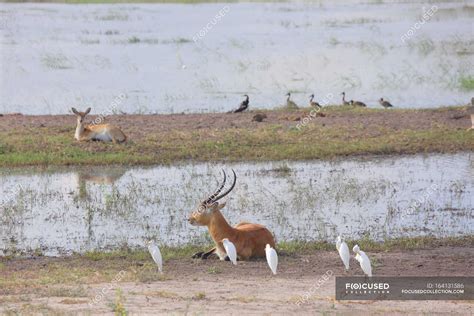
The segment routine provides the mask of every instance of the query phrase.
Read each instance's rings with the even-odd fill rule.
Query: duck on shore
[[[247,95],[243,95],[245,98],[240,104],[239,108],[233,111],[233,113],[239,113],[244,111],[248,108],[249,104],[249,96]]]
[[[342,105],[345,106],[346,106],[350,105],[350,101],[346,101],[345,98],[345,92],[343,92],[341,93],[342,97]]]
[[[299,108],[297,104],[291,100],[291,93],[289,92],[285,95],[287,96],[286,107],[289,109],[297,109]]]
[[[310,101],[309,103],[310,107],[314,107],[320,109],[323,107],[317,102],[313,101],[314,97],[314,94],[311,94],[310,97]]]
[[[350,105],[358,107],[367,107],[366,104],[360,101],[356,101],[352,100],[350,101]]]
[[[263,113],[258,113],[253,116],[252,121],[258,122],[262,122],[263,120],[267,118],[267,115]]]
[[[389,102],[390,101],[385,100],[382,98],[380,98],[379,101],[380,105],[384,107],[385,108],[389,108],[394,106]]]

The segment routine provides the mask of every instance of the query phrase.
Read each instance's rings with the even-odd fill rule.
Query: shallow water
[[[346,91],[348,98],[364,101],[370,106],[378,106],[377,101],[382,96],[398,107],[425,107],[466,104],[472,96],[474,53],[473,29],[474,7],[470,1],[437,1],[431,4],[415,1],[379,1],[372,3],[361,1],[327,1],[308,2],[207,4],[190,5],[172,4],[128,4],[72,5],[50,4],[0,4],[1,68],[0,113],[17,112],[28,114],[64,114],[74,105],[80,108],[93,106],[93,113],[164,113],[226,111],[236,107],[245,92],[251,95],[251,107],[270,108],[284,104],[286,91],[294,91],[293,98],[299,105],[307,105],[309,93],[315,93],[318,101],[325,99],[330,103],[340,103],[340,92]],[[434,5],[438,10],[408,39],[401,39]],[[224,15],[200,38],[198,34],[221,10]]]
[[[52,171],[24,170],[0,170],[0,201],[2,209],[0,215],[0,254],[40,252],[49,256],[94,250],[116,249],[121,246],[142,247],[148,238],[156,238],[160,244],[175,245],[204,242],[207,238],[206,228],[191,226],[186,220],[189,213],[204,196],[211,193],[221,176],[219,172],[222,167],[235,169],[238,175],[237,185],[229,196],[223,212],[232,225],[242,221],[260,222],[272,230],[279,241],[300,240],[324,240],[333,241],[339,233],[350,239],[366,237],[377,239],[427,235],[440,237],[470,235],[474,234],[474,156],[470,153],[453,155],[415,156],[410,157],[324,162],[316,161],[283,163],[207,164],[164,166],[145,168],[70,168]]]

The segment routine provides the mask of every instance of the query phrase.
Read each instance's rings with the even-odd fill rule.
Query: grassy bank
[[[463,125],[468,125],[468,119],[454,120],[449,116],[462,114],[464,109],[420,110],[397,110],[389,111],[369,109],[350,109],[330,108],[324,110],[326,117],[314,118],[303,127],[297,128],[308,115],[309,110],[292,113],[273,111],[266,112],[269,118],[262,123],[251,122],[254,112],[240,115],[212,114],[189,115],[127,116],[122,123],[121,118],[115,118],[129,137],[129,142],[122,144],[91,142],[80,143],[73,140],[75,126],[73,117],[34,117],[43,122],[37,126],[28,115],[17,118],[20,122],[9,126],[9,116],[2,117],[4,126],[0,131],[0,167],[35,165],[96,165],[119,164],[132,165],[165,164],[181,161],[253,161],[327,159],[338,157],[369,155],[391,155],[425,153],[448,153],[474,150],[474,133],[467,131]],[[145,133],[140,125],[144,120],[149,127]],[[213,120],[221,120],[221,126],[216,126]]]

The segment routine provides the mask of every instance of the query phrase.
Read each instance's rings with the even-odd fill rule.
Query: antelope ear
[[[225,205],[225,203],[219,204],[221,203],[215,202],[211,204],[210,208],[209,208],[211,212],[214,212],[222,209]]]
[[[73,107],[71,109],[74,114],[79,115],[78,111]]]
[[[86,114],[90,113],[91,109],[90,107],[86,109],[85,114]]]

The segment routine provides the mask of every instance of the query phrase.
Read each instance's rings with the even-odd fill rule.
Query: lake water
[[[41,4],[0,4],[0,38],[1,66],[0,113],[19,112],[26,114],[64,114],[73,106],[80,108],[93,106],[93,113],[170,113],[227,111],[237,106],[245,93],[251,96],[251,107],[272,108],[283,104],[287,91],[293,91],[293,100],[300,105],[308,105],[308,94],[315,93],[318,101],[325,99],[332,104],[340,104],[340,92],[345,91],[349,99],[362,100],[372,107],[379,106],[377,101],[381,96],[402,108],[466,104],[472,98],[474,77],[474,6],[472,1],[437,1],[430,3],[415,1],[329,1],[213,4],[107,4],[85,5]]]
[[[131,247],[144,247],[146,239],[153,238],[163,245],[179,245],[206,242],[208,229],[189,225],[186,219],[189,214],[206,195],[211,193],[221,179],[220,168],[234,168],[238,176],[237,185],[228,197],[223,213],[231,224],[246,221],[262,223],[274,233],[278,241],[303,240],[322,240],[333,241],[338,234],[352,239],[366,237],[377,240],[400,237],[427,236],[440,237],[474,235],[474,157],[472,152],[452,155],[412,156],[408,157],[344,160],[329,162],[320,161],[228,164],[203,164],[128,168],[115,167],[67,168],[56,170],[21,169],[0,171],[0,254],[41,252],[46,255],[56,255],[87,251],[116,249],[124,245]]]

